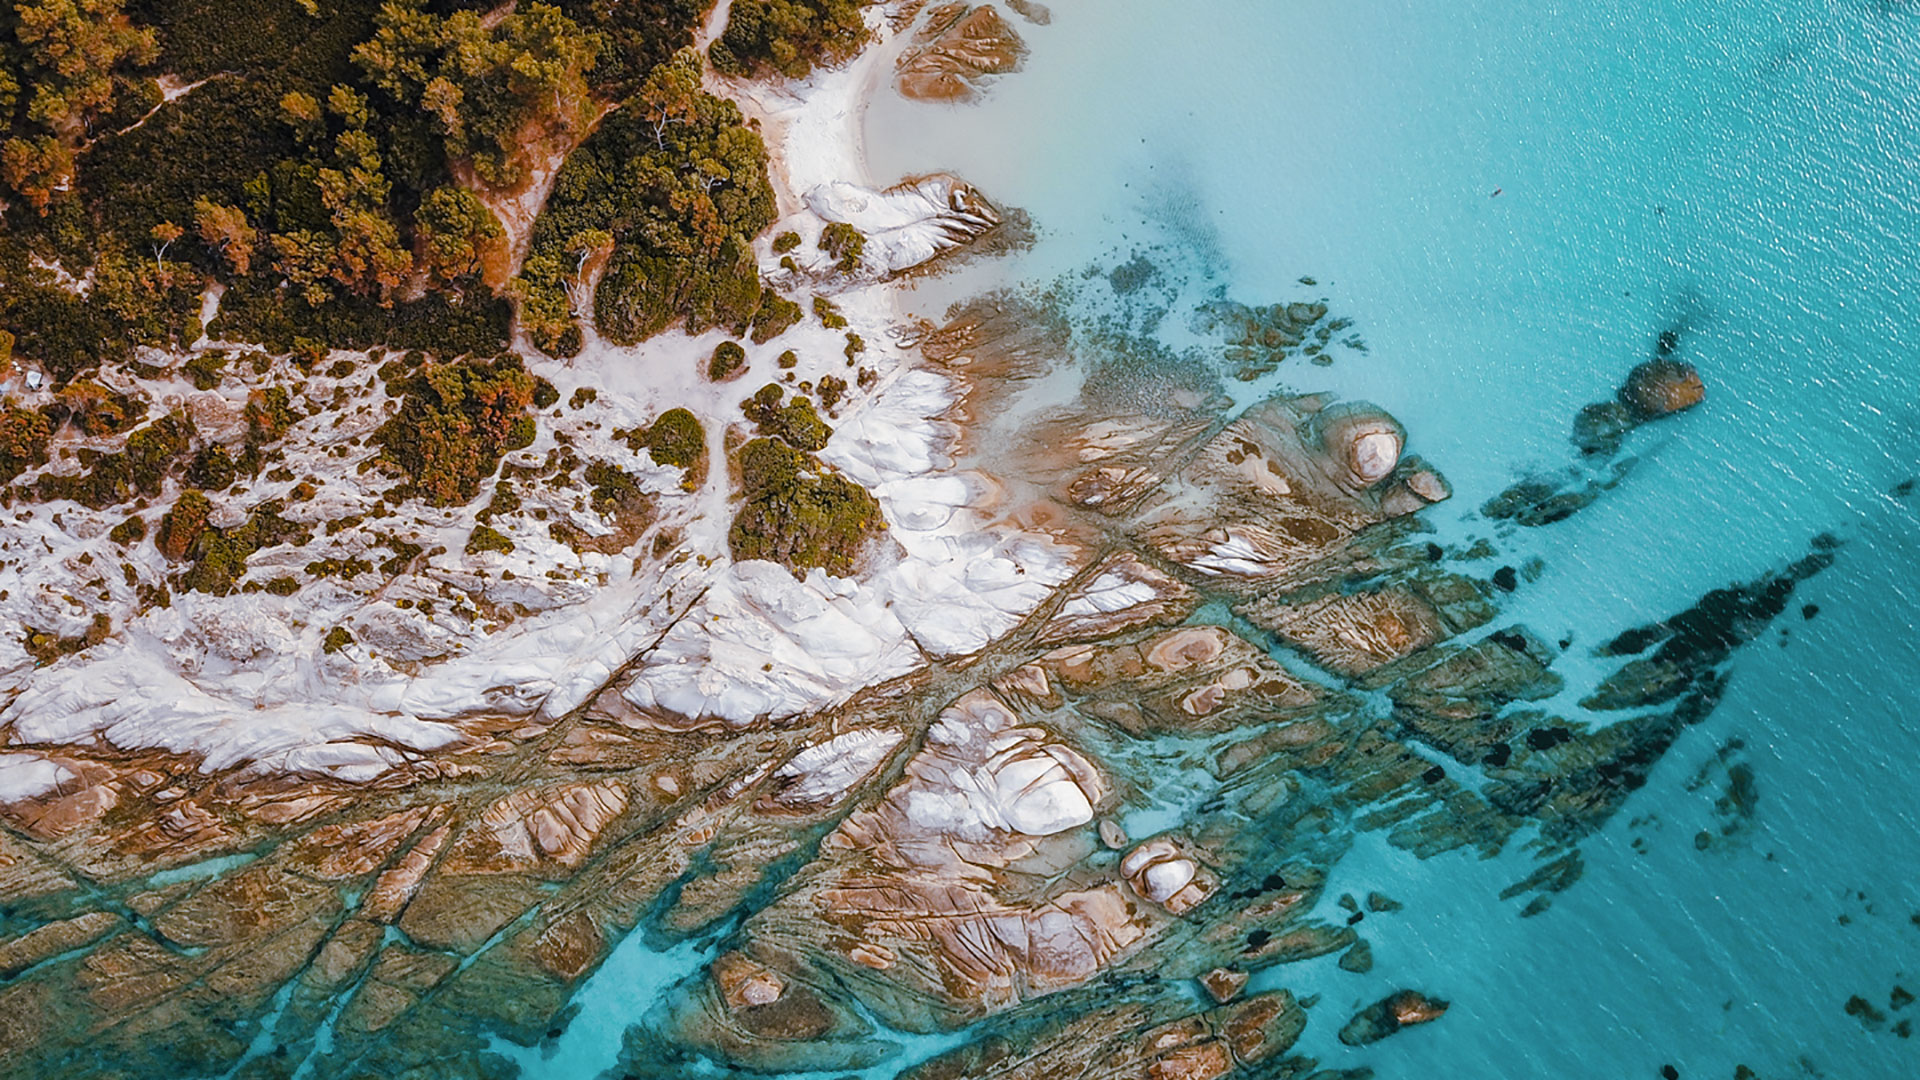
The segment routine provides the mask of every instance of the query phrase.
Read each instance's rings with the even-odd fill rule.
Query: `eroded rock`
[[[1024,42],[992,4],[970,7],[963,3],[948,3],[935,8],[914,40],[915,44],[899,59],[896,86],[904,96],[918,100],[960,102],[977,97],[980,86],[988,77],[1017,71],[1027,52]]]

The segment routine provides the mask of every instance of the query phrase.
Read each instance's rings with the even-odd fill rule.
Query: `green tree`
[[[448,282],[480,274],[488,259],[500,260],[503,255],[505,232],[498,219],[472,191],[455,186],[442,186],[429,193],[416,213],[415,222],[425,267],[438,281]]]
[[[196,200],[194,207],[196,232],[212,254],[225,262],[236,274],[244,276],[249,272],[258,234],[248,222],[245,212],[239,208],[214,201],[203,195]]]
[[[47,445],[52,433],[52,425],[42,413],[18,408],[10,398],[0,405],[0,483],[9,483],[26,469],[45,463],[47,459]]]
[[[885,524],[876,499],[859,485],[781,439],[761,437],[748,442],[739,455],[745,493],[729,531],[729,548],[735,560],[764,559],[781,563],[798,577],[814,566],[841,577],[851,575],[867,542],[885,532]]]
[[[462,10],[443,17],[429,12],[420,0],[389,0],[379,9],[374,36],[354,49],[353,58],[370,83],[400,105],[417,109],[433,119],[449,157],[469,160],[483,182],[509,188],[525,178],[516,154],[527,126],[542,122],[568,127],[578,123],[592,94],[585,78],[597,61],[603,40],[550,5],[536,3],[516,10],[491,26],[475,11]]]
[[[115,95],[114,70],[124,64],[143,65],[152,62],[158,53],[153,30],[134,26],[123,11],[121,0],[23,0],[15,5],[15,37],[24,48],[26,73],[32,90],[27,117],[73,144],[83,139],[88,122],[111,107]]]
[[[639,106],[616,111],[566,163],[532,238],[532,250],[519,285],[524,323],[529,309],[555,318],[543,328],[549,339],[557,338],[578,237],[598,229],[614,238],[612,253],[596,291],[594,309],[600,331],[615,343],[632,344],[680,324],[693,333],[717,325],[743,334],[760,305],[762,289],[750,240],[775,217],[764,146],[734,105],[690,87],[699,69],[698,55],[685,49],[650,75],[636,96]],[[536,332],[535,339],[544,349],[553,347]]]
[[[8,138],[0,147],[0,175],[12,189],[26,199],[42,216],[47,212],[56,193],[71,185],[75,161],[72,148],[64,142],[48,135]]]
[[[862,15],[863,0],[733,0],[726,29],[710,51],[715,66],[727,74],[744,74],[770,68],[792,78],[804,78],[816,64],[835,64],[853,55],[870,35]]]

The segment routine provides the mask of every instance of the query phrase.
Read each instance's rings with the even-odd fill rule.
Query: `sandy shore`
[[[815,711],[938,656],[975,650],[1012,625],[1066,575],[1069,559],[1043,536],[991,528],[968,509],[981,485],[951,470],[953,385],[893,343],[902,315],[897,284],[831,282],[833,301],[868,348],[858,359],[875,377],[832,417],[836,433],[822,457],[877,495],[898,549],[856,582],[814,572],[802,581],[770,564],[732,565],[725,540],[732,509],[725,431],[743,423],[739,400],[782,375],[777,355],[790,348],[801,355],[796,381],[855,376],[843,357],[846,334],[808,318],[777,340],[748,348],[748,373],[724,385],[704,379],[705,358],[726,335],[670,333],[629,348],[588,336],[588,347],[571,362],[530,355],[529,368],[554,382],[564,402],[592,390],[592,403],[543,415],[538,442],[508,459],[529,466],[560,447],[626,468],[655,500],[659,519],[646,539],[674,529],[677,552],[660,561],[574,552],[529,518],[495,519],[516,550],[464,554],[477,505],[440,511],[408,504],[364,523],[441,551],[369,595],[322,580],[294,596],[178,594],[169,608],[146,609],[131,593],[112,602],[113,639],[42,669],[25,656],[1,658],[0,736],[11,751],[104,742],[120,750],[184,754],[208,771],[243,766],[258,775],[304,774],[353,781],[435,775],[446,755],[479,749],[519,722],[530,733],[579,707],[622,671],[635,672],[622,690],[642,712],[743,722]],[[800,82],[709,80],[760,124],[782,219],[758,241],[763,268],[778,269],[771,238],[789,227],[816,238],[822,222],[805,205],[808,192],[833,182],[876,188],[865,154],[864,111],[887,84],[896,35],[875,8],[876,39],[851,62]],[[336,447],[362,446],[383,405],[359,417],[316,412],[289,435],[289,465],[320,480],[319,520],[372,510],[377,497],[355,471],[372,447],[341,457]],[[34,597],[76,591],[84,555],[122,557],[69,506],[65,525],[39,510],[15,529],[19,543],[46,548],[31,579],[15,573],[13,616],[61,627]],[[702,490],[682,492],[678,475],[614,438],[677,406],[693,410],[706,426],[713,458]],[[169,402],[208,424],[237,411],[247,387],[198,392],[184,386]],[[460,619],[408,599],[434,597],[449,586],[508,616]],[[0,799],[19,798],[57,769],[23,761]],[[318,546],[263,551],[253,565],[299,567],[323,553]],[[237,519],[274,488],[217,499],[216,512]],[[151,547],[131,554],[157,580],[173,570]],[[332,627],[350,627],[355,643],[330,653],[319,646]],[[556,490],[552,511],[569,521],[571,493]],[[361,542],[344,531],[324,551]],[[803,280],[792,295],[805,306],[811,286]],[[723,0],[705,33],[725,24]]]

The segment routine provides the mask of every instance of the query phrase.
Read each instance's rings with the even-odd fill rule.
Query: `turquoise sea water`
[[[1363,0],[1059,0],[1049,27],[1020,26],[1033,54],[980,103],[953,108],[882,99],[869,117],[870,151],[878,178],[949,168],[1032,215],[1040,236],[1032,252],[925,285],[912,303],[934,316],[950,301],[996,285],[1043,282],[1146,253],[1165,280],[1255,303],[1325,296],[1370,347],[1323,369],[1287,362],[1280,384],[1375,400],[1406,422],[1413,446],[1452,480],[1457,497],[1431,514],[1446,540],[1493,537],[1507,564],[1538,556],[1545,572],[1511,599],[1504,616],[1586,645],[1684,608],[1703,592],[1786,564],[1823,530],[1846,541],[1835,567],[1804,586],[1780,627],[1736,656],[1730,692],[1588,849],[1586,876],[1546,914],[1525,920],[1496,894],[1528,865],[1517,851],[1487,864],[1459,855],[1422,862],[1371,840],[1338,866],[1330,894],[1382,888],[1409,906],[1366,922],[1378,964],[1368,977],[1338,971],[1330,960],[1269,971],[1268,982],[1327,995],[1302,1047],[1332,1065],[1372,1065],[1382,1077],[1655,1077],[1669,1063],[1684,1077],[1728,1077],[1743,1063],[1763,1077],[1920,1077],[1920,1046],[1843,1011],[1856,993],[1884,1012],[1893,984],[1920,985],[1920,639],[1919,502],[1890,494],[1920,466],[1920,8],[1893,2],[1386,3]],[[1566,464],[1568,423],[1581,405],[1604,398],[1671,325],[1710,386],[1704,408],[1633,436],[1639,465],[1621,488],[1566,523],[1502,537],[1472,510],[1526,472]],[[1454,1000],[1444,1021],[1355,1053],[1332,1040],[1338,1017],[1402,984]],[[1750,766],[1758,794],[1752,823],[1701,851],[1694,846],[1737,764]],[[1563,709],[1593,684],[1578,645],[1556,666],[1570,681]]]
[[[1526,920],[1498,891],[1531,868],[1520,845],[1491,862],[1458,855],[1420,861],[1371,837],[1337,866],[1327,895],[1382,889],[1408,906],[1365,922],[1377,966],[1359,977],[1325,959],[1266,971],[1261,982],[1324,995],[1300,1049],[1335,1067],[1372,1066],[1382,1079],[1596,1077],[1734,1077],[1900,1080],[1920,1076],[1920,1045],[1843,1011],[1856,993],[1883,1011],[1896,982],[1920,992],[1920,632],[1920,501],[1890,494],[1920,466],[1920,10],[1894,2],[1385,3],[1368,0],[1055,0],[1049,27],[1018,26],[1033,50],[1026,67],[971,106],[929,106],[883,96],[868,118],[873,172],[881,179],[949,168],[1035,220],[1033,250],[925,283],[909,303],[936,318],[949,302],[1000,286],[1044,283],[1146,254],[1166,295],[1224,294],[1248,303],[1325,297],[1367,342],[1326,369],[1289,361],[1268,384],[1370,399],[1393,411],[1457,493],[1429,515],[1448,544],[1491,537],[1507,565],[1538,557],[1544,570],[1508,601],[1503,617],[1576,644],[1557,665],[1570,687],[1553,705],[1569,710],[1599,675],[1582,648],[1686,607],[1707,590],[1784,566],[1823,531],[1844,540],[1836,566],[1804,585],[1776,629],[1735,656],[1731,689],[1707,722],[1688,730],[1621,814],[1585,846],[1587,873],[1544,914]],[[1503,535],[1473,510],[1523,474],[1568,463],[1568,424],[1581,405],[1604,398],[1674,325],[1710,388],[1704,407],[1631,438],[1640,462],[1623,486],[1565,523]],[[531,1078],[585,1078],[616,1064],[622,1031],[713,954],[714,941],[655,950],[637,933],[587,982],[561,1038],[536,1051],[501,1046]],[[1347,1014],[1401,985],[1453,1000],[1444,1020],[1356,1052],[1332,1038]],[[1734,766],[1751,769],[1758,801],[1730,837],[1714,807]],[[1165,776],[1165,805],[1137,811],[1136,831],[1173,824],[1198,798],[1191,776]],[[951,1044],[912,1037],[875,1079]],[[1170,344],[1189,342],[1177,317],[1164,326]]]

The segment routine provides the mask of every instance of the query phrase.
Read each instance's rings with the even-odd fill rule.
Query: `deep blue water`
[[[1033,217],[1040,239],[1030,252],[924,284],[911,302],[934,316],[950,301],[1001,285],[1046,282],[1145,253],[1159,269],[1158,287],[1191,299],[1217,289],[1249,304],[1324,296],[1369,345],[1324,369],[1290,363],[1248,396],[1280,386],[1372,399],[1396,414],[1457,494],[1429,515],[1449,543],[1491,537],[1507,564],[1538,557],[1545,571],[1513,596],[1504,616],[1577,643],[1560,662],[1568,710],[1602,672],[1581,647],[1684,608],[1707,590],[1784,566],[1823,531],[1845,541],[1836,566],[1804,585],[1780,627],[1735,656],[1731,689],[1711,719],[1686,733],[1623,813],[1586,845],[1587,874],[1545,914],[1525,920],[1497,892],[1530,868],[1520,844],[1495,861],[1453,855],[1422,862],[1371,837],[1336,868],[1329,895],[1380,888],[1408,905],[1364,924],[1378,963],[1366,977],[1337,970],[1332,958],[1270,970],[1262,982],[1325,995],[1301,1048],[1332,1065],[1372,1065],[1382,1079],[1575,1077],[1730,1077],[1741,1063],[1765,1077],[1902,1080],[1920,1075],[1920,1046],[1843,1012],[1856,993],[1883,1010],[1896,982],[1920,993],[1920,733],[1918,497],[1889,493],[1920,470],[1920,356],[1920,12],[1894,2],[1390,3],[1365,0],[1056,0],[1050,27],[1020,27],[1033,50],[1027,68],[961,108],[882,99],[869,117],[870,153],[879,179],[950,168]],[[1624,485],[1571,521],[1505,536],[1472,511],[1522,474],[1566,464],[1572,414],[1604,397],[1674,324],[1710,389],[1703,408],[1633,436],[1640,463]],[[621,1030],[708,953],[692,945],[657,955],[635,934],[592,979],[557,1051],[517,1053],[529,1077],[581,1077],[613,1064]],[[1356,1053],[1332,1039],[1348,1012],[1403,984],[1453,1000],[1445,1019]],[[1724,823],[1714,810],[1730,764],[1751,766],[1759,795],[1752,821],[1701,851],[1693,838]],[[1177,777],[1137,824],[1171,824],[1190,800]],[[951,1039],[912,1042],[901,1060],[923,1057]],[[1189,344],[1177,317],[1164,328],[1170,344]]]

